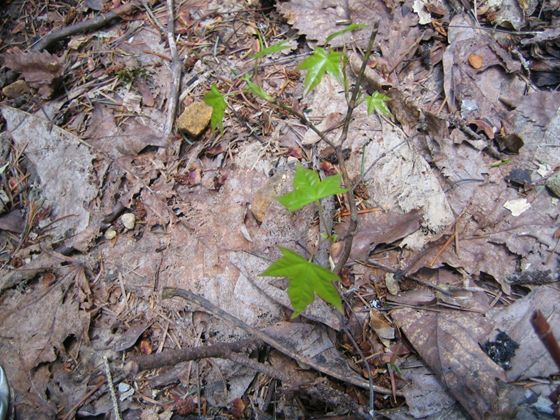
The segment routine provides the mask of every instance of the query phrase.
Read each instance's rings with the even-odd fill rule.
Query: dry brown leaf
[[[519,63],[513,60],[509,54],[488,35],[472,29],[468,21],[461,15],[456,15],[449,26],[449,44],[443,56],[444,82],[444,89],[448,105],[452,111],[459,111],[464,119],[475,119],[488,118],[496,132],[502,126],[502,122],[506,119],[509,109],[503,102],[508,103],[518,101],[524,94],[527,84],[514,75],[521,70]],[[479,68],[467,64],[472,55],[479,57],[475,64],[480,64]]]
[[[53,227],[50,233],[58,240],[84,232],[88,226],[90,219],[89,204],[96,196],[98,191],[92,179],[94,154],[79,138],[45,120],[14,108],[2,107],[1,111],[17,147],[21,149],[33,165],[42,194],[45,199],[45,206],[54,209]]]
[[[39,94],[44,98],[50,98],[53,94],[57,84],[63,73],[63,59],[47,52],[23,52],[17,47],[10,50],[4,54],[4,65],[13,70],[22,74],[27,83],[32,87],[38,89]]]
[[[166,145],[166,139],[155,129],[144,124],[141,119],[132,117],[127,119],[124,123],[117,125],[111,108],[104,105],[96,104],[87,130],[85,134],[86,139],[99,150],[114,158],[125,156],[135,156],[148,146],[157,146],[162,147]]]
[[[11,387],[15,389],[15,399],[19,415],[25,418],[36,418],[43,414],[48,418],[56,417],[56,410],[52,400],[46,397],[46,388],[51,375],[48,363],[56,361],[59,356],[66,354],[64,343],[68,337],[80,338],[89,325],[89,315],[79,309],[78,300],[74,294],[72,282],[64,281],[61,285],[49,288],[40,287],[24,295],[16,292],[7,292],[0,310],[0,321],[3,338],[0,342],[0,363],[5,370]]]
[[[368,213],[360,216],[360,223],[352,244],[351,258],[362,260],[366,260],[370,252],[374,250],[377,245],[385,244],[389,244],[401,239],[416,231],[421,228],[422,216],[418,210],[414,210],[405,214],[395,212],[381,213]],[[343,237],[343,233],[346,229],[346,225],[337,225],[336,232],[339,237]],[[336,260],[339,256],[335,253],[330,255]]]
[[[519,347],[511,361],[511,370],[506,371],[508,381],[515,381],[537,377],[546,377],[556,374],[558,370],[550,355],[531,326],[530,319],[535,310],[540,310],[546,318],[552,329],[552,332],[557,339],[560,337],[560,312],[558,306],[560,299],[560,292],[554,285],[539,287],[528,295],[505,308],[494,308],[486,315],[495,324],[498,330],[506,332],[511,339],[518,343]],[[497,331],[492,331],[481,342],[494,339]]]
[[[421,311],[405,308],[393,311],[390,313],[421,357],[440,380],[473,418],[480,419],[499,416],[501,412],[496,403],[499,392],[498,381],[505,381],[504,371],[489,358],[481,349],[478,343],[492,328],[492,324],[488,323],[483,316],[470,313],[435,312]]]

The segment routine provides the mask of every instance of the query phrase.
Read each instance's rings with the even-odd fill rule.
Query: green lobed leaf
[[[277,43],[269,46],[269,47],[263,49],[255,54],[252,58],[253,59],[259,59],[264,57],[270,55],[277,53],[285,49],[286,49],[290,48],[289,43],[288,41],[284,41]]]
[[[374,112],[387,116],[392,115],[386,103],[391,98],[379,92],[375,92],[370,96],[366,96],[365,98],[367,105],[367,110],[368,114],[372,114]]]
[[[314,171],[299,165],[296,169],[293,182],[293,191],[281,196],[276,199],[287,209],[292,213],[303,207],[311,203],[332,195],[346,192],[347,190],[341,187],[342,179],[340,174],[327,177],[321,181],[318,174]]]
[[[266,101],[270,102],[274,100],[272,96],[268,95],[264,89],[260,86],[254,83],[251,79],[249,75],[245,75],[244,80],[246,82],[247,86],[247,90],[248,90],[256,96]]]
[[[296,317],[305,310],[308,305],[312,303],[316,295],[342,312],[342,304],[340,296],[336,288],[332,282],[339,280],[338,276],[330,270],[308,261],[296,253],[286,248],[280,247],[282,256],[271,264],[260,276],[285,277],[289,280],[288,293],[294,311],[292,318]]]
[[[342,58],[342,54],[331,50],[327,51],[322,48],[316,48],[311,55],[304,60],[300,65],[299,68],[307,72],[304,81],[305,94],[311,92],[320,82],[323,76],[328,73],[335,77],[338,81],[342,81],[341,62]]]
[[[352,23],[347,26],[343,29],[332,33],[327,37],[325,43],[328,43],[335,38],[349,32],[366,28],[368,26],[365,24],[360,24]]]
[[[225,111],[227,107],[227,103],[225,95],[221,93],[215,85],[212,85],[211,89],[203,98],[205,103],[213,108],[213,111],[211,117],[211,125],[212,129],[220,128],[221,130],[223,127],[223,120]]]

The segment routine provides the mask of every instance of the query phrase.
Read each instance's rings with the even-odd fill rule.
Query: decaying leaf
[[[15,71],[21,73],[28,84],[32,87],[38,89],[39,94],[44,98],[51,98],[63,73],[63,60],[59,57],[53,55],[47,52],[23,52],[17,47],[8,51],[4,56],[4,65]]]
[[[531,326],[530,319],[535,310],[540,310],[546,318],[556,338],[560,337],[560,312],[558,306],[560,299],[560,292],[553,286],[542,286],[505,308],[494,308],[488,314],[488,318],[496,325],[496,329],[505,332],[515,342],[520,346],[515,352],[511,361],[511,369],[507,370],[506,374],[509,381],[516,381],[534,377],[547,377],[555,374],[558,370],[550,355]],[[494,330],[484,337],[480,341],[493,340],[498,331]]]
[[[88,227],[90,215],[88,209],[90,203],[97,194],[97,190],[91,178],[94,156],[89,148],[82,143],[79,138],[45,120],[16,109],[4,106],[1,110],[17,146],[23,150],[35,169],[46,205],[54,210],[52,235],[59,240],[80,233]]]
[[[502,127],[502,121],[506,120],[509,109],[503,102],[510,103],[518,101],[524,94],[526,87],[524,82],[515,75],[520,69],[519,63],[513,60],[509,54],[488,35],[474,30],[462,15],[456,15],[451,22],[448,39],[450,44],[443,56],[444,82],[444,89],[450,109],[454,111],[458,110],[464,119],[478,119],[487,118],[497,132]]]
[[[499,391],[498,381],[505,381],[504,371],[491,360],[481,349],[478,341],[492,329],[492,325],[486,321],[483,316],[471,314],[444,312],[436,313],[405,308],[393,311],[392,315],[418,353],[449,391],[473,418],[494,417],[500,415],[501,408],[496,405]]]

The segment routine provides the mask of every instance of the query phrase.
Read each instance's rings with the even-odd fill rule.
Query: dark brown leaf
[[[504,371],[489,358],[480,348],[479,341],[492,327],[483,316],[470,313],[433,312],[421,311],[406,308],[393,311],[391,314],[421,357],[471,416],[476,419],[480,419],[499,416],[500,412],[495,403],[499,392],[498,381],[505,381]]]
[[[23,52],[17,47],[8,51],[4,56],[4,65],[13,70],[21,73],[28,84],[34,88],[38,89],[40,95],[44,98],[51,98],[57,83],[63,72],[63,61],[62,59],[47,52]]]

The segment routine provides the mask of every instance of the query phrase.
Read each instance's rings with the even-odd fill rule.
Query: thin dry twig
[[[171,53],[171,71],[172,75],[168,100],[167,117],[164,130],[164,137],[167,141],[168,147],[171,143],[173,127],[177,108],[180,86],[181,74],[181,63],[179,59],[175,40],[174,25],[174,5],[173,0],[167,0],[168,15],[167,30],[168,45]]]
[[[108,386],[113,406],[115,418],[118,420],[123,420],[121,415],[117,397],[116,396],[110,368],[107,356],[104,356],[103,360],[104,362],[105,372]]]
[[[358,95],[362,84],[367,63],[371,54],[377,33],[377,25],[375,25],[371,33],[366,51],[363,57],[362,64],[355,84],[352,91],[352,95],[349,102],[341,134],[337,145],[335,148],[343,180],[348,190],[346,194],[347,202],[350,209],[350,221],[344,239],[344,247],[335,267],[334,272],[338,274],[342,269],[346,263],[350,255],[354,235],[357,229],[358,221],[358,216],[356,204],[353,193],[352,183],[347,170],[343,153],[343,145],[347,138],[350,124],[354,110],[357,105]]]
[[[162,297],[165,298],[179,297],[196,303],[212,314],[228,322],[267,344],[289,357],[312,368],[329,376],[364,389],[369,389],[370,385],[368,382],[349,376],[345,373],[318,364],[313,360],[289,348],[274,338],[264,332],[251,327],[244,322],[219,308],[201,296],[187,290],[183,289],[167,287],[163,289]],[[373,389],[377,392],[388,395],[392,394],[391,390],[374,385]]]
[[[533,311],[531,318],[531,323],[533,327],[539,338],[548,351],[560,371],[560,346],[553,333],[550,325],[540,310]]]
[[[131,358],[131,361],[137,365],[138,371],[141,371],[175,365],[182,362],[207,358],[226,357],[232,353],[247,352],[254,350],[260,345],[260,341],[253,339],[247,339],[229,343],[222,343],[192,348],[188,348],[176,350],[170,350],[156,354],[146,355],[139,355]]]
[[[98,29],[109,24],[113,21],[121,18],[135,9],[139,6],[136,0],[116,8],[115,8],[115,9],[91,19],[67,26],[57,31],[52,32],[44,37],[32,47],[32,50],[37,51],[41,51],[49,47],[54,43],[72,35]]]

